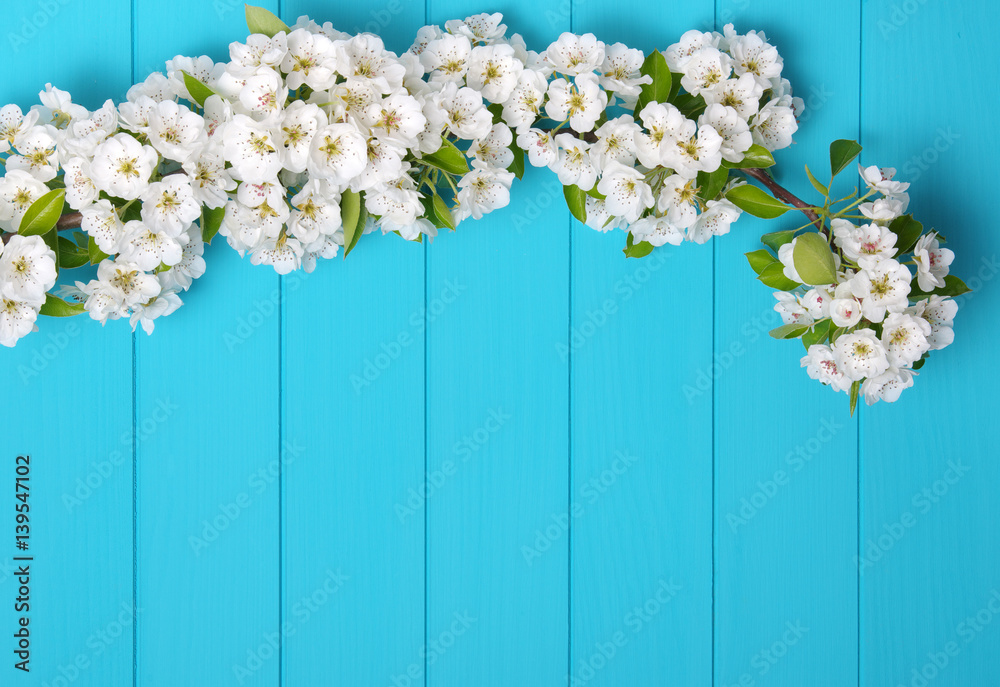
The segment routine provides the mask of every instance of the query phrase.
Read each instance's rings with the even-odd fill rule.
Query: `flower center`
[[[126,177],[140,177],[137,165],[139,159],[135,158],[131,159],[124,159],[120,161],[118,168],[118,173]]]
[[[251,134],[249,144],[256,154],[262,156],[275,151],[270,144],[267,135],[259,136],[255,134]]]

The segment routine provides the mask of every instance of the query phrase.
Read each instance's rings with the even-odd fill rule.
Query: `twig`
[[[780,185],[772,178],[767,173],[764,169],[751,168],[742,170],[749,176],[759,181],[771,191],[778,199],[790,204],[798,209],[810,219],[811,223],[815,225],[821,234],[826,234],[822,220],[815,212],[812,206],[806,203]]]
[[[61,231],[69,229],[80,228],[82,220],[82,214],[79,212],[72,212],[61,216],[57,223],[56,228]]]

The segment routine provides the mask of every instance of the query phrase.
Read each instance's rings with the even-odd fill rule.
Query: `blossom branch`
[[[80,228],[82,220],[82,214],[79,212],[71,212],[61,216],[57,223],[56,227],[58,231]]]
[[[798,209],[809,218],[821,234],[826,234],[822,219],[816,213],[813,207],[796,196],[776,182],[764,169],[751,168],[743,170],[747,175],[759,181],[771,191],[778,199],[791,205]]]

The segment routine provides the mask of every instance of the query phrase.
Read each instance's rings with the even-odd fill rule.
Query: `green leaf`
[[[946,297],[956,297],[972,291],[958,276],[948,274],[945,278],[945,285],[930,292],[915,291],[909,294],[909,300],[920,300],[935,295]]]
[[[896,245],[897,250],[896,255],[901,256],[912,251],[916,243],[919,239],[923,231],[923,227],[921,223],[913,218],[909,213],[896,218],[889,225],[889,229],[897,236]]]
[[[707,105],[704,99],[701,95],[693,96],[687,93],[683,93],[676,97],[673,102],[678,109],[689,119],[694,119],[706,109]]]
[[[837,339],[847,331],[847,327],[834,327],[831,322],[831,329],[829,337],[829,340],[831,344],[835,343]]]
[[[807,352],[809,347],[813,345],[824,343],[829,335],[832,321],[827,318],[814,323],[802,336],[802,342]]]
[[[583,224],[586,220],[586,193],[576,185],[569,185],[564,187],[564,196],[568,207],[572,215]]]
[[[88,264],[89,260],[89,256],[86,249],[82,249],[72,241],[64,237],[58,237],[58,261],[61,268],[72,269]]]
[[[784,230],[773,232],[766,234],[761,237],[761,242],[766,246],[771,248],[776,254],[781,246],[791,242],[795,236],[795,230]]]
[[[439,227],[454,230],[456,226],[451,210],[441,196],[435,194],[432,199],[431,204],[435,216],[443,226]]]
[[[840,172],[852,161],[857,157],[863,148],[855,141],[842,139],[832,142],[830,148],[830,157],[832,177],[834,177]]]
[[[681,85],[681,79],[685,76],[681,73],[677,73],[671,72],[671,78],[672,82],[669,96],[668,97],[668,102],[675,103],[675,100],[680,91]]]
[[[805,171],[809,180],[815,189],[826,198],[829,196],[829,191],[828,187],[817,180],[807,165],[805,167]]]
[[[428,164],[449,173],[461,175],[468,173],[470,169],[466,156],[451,142],[445,139],[440,149],[434,153],[427,154],[423,155],[422,160]]]
[[[780,326],[770,331],[769,334],[772,338],[779,339],[786,339],[797,338],[802,335],[810,328],[810,324],[802,324],[792,323]]]
[[[753,144],[746,152],[742,161],[736,163],[725,161],[722,163],[725,167],[738,169],[759,168],[765,168],[773,166],[775,163],[772,153],[765,148],[757,144]]]
[[[246,5],[246,20],[249,31],[253,34],[262,34],[271,37],[281,32],[290,33],[291,29],[275,15],[271,12],[263,8],[249,5]]]
[[[187,90],[191,97],[198,105],[203,107],[206,100],[216,93],[202,82],[185,71],[181,70],[184,79],[184,83]]]
[[[210,244],[214,237],[218,232],[221,227],[225,214],[225,207],[213,209],[203,207],[201,223],[202,231],[202,239],[204,243]]]
[[[927,354],[925,353],[921,358],[914,362],[911,366],[913,370],[917,370],[921,369],[924,365],[927,359]]]
[[[854,381],[851,386],[850,391],[850,415],[853,416],[857,405],[861,382],[859,381]]]
[[[833,254],[825,238],[816,232],[807,232],[796,238],[792,256],[795,270],[806,285],[824,285],[836,282],[836,265]]]
[[[88,253],[90,264],[95,265],[109,258],[109,254],[104,253],[97,245],[93,237],[90,237],[88,244]]]
[[[758,277],[758,280],[765,285],[779,291],[790,291],[800,286],[800,284],[786,277],[783,272],[783,265],[776,261],[764,269]]]
[[[752,269],[759,275],[770,265],[778,262],[777,258],[769,251],[765,249],[759,249],[759,250],[746,253],[745,255]]]
[[[88,246],[88,252],[90,264],[95,265],[108,258],[109,255],[101,251],[97,245],[93,237],[89,237]]]
[[[22,218],[18,232],[22,236],[44,235],[55,228],[61,216],[64,205],[65,189],[57,189],[43,195],[31,205]]]
[[[653,250],[654,246],[648,242],[643,241],[638,244],[634,243],[634,236],[630,231],[628,234],[626,248],[622,250],[627,258],[641,258],[650,254]]]
[[[725,167],[720,167],[712,173],[699,172],[697,176],[698,192],[698,197],[705,201],[714,200],[719,194],[725,186],[729,177],[729,170]]]
[[[766,219],[772,219],[780,216],[792,208],[779,201],[758,187],[748,184],[731,188],[725,197],[738,207],[752,215]]]
[[[522,179],[525,171],[525,156],[524,151],[519,148],[514,142],[509,147],[514,156],[514,160],[508,168],[508,171],[512,172],[518,180]]]
[[[53,317],[64,317],[77,315],[85,312],[85,307],[83,303],[70,303],[54,295],[49,293],[46,297],[45,303],[41,307],[40,314]]]
[[[586,191],[587,195],[598,200],[606,200],[606,196],[598,191],[596,183],[590,190]]]
[[[663,103],[668,102],[671,93],[673,78],[666,63],[664,56],[658,50],[654,50],[645,59],[640,69],[640,75],[652,77],[652,83],[641,85],[641,91],[637,99],[634,111],[637,116],[645,106],[652,102]]]
[[[424,208],[424,213],[426,217],[436,228],[441,229],[449,228],[438,215],[434,207],[434,203],[433,198],[438,196],[425,196],[421,199],[421,203]],[[394,232],[398,234],[400,232]]]
[[[488,111],[492,114],[493,120],[493,124],[497,124],[502,122],[503,120],[502,114],[503,108],[502,104],[494,103],[487,107]]]
[[[363,207],[362,197],[360,193],[345,189],[341,197],[342,226],[344,237],[345,259],[354,247],[363,231],[366,218]]]

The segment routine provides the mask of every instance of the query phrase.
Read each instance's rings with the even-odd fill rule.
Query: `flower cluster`
[[[396,56],[374,34],[349,35],[303,17],[290,28],[262,9],[249,8],[250,38],[230,46],[230,62],[215,64],[209,57],[177,57],[128,92],[126,102],[90,112],[50,84],[27,115],[13,104],[0,111],[0,133],[7,171],[0,184],[0,223],[10,233],[28,234],[7,247],[2,275],[30,269],[31,289],[10,277],[3,277],[2,342],[9,346],[31,329],[36,315],[85,311],[100,322],[126,317],[146,328],[181,305],[179,294],[205,272],[204,245],[218,231],[237,252],[284,274],[351,250],[361,235],[377,230],[415,241],[509,204],[511,182],[523,173],[525,153],[531,165],[549,167],[576,198],[576,214],[597,230],[629,229],[631,250],[690,240],[701,243],[728,230],[741,211],[725,198],[730,166],[739,166],[753,147],[768,151],[790,145],[796,110],[777,50],[760,34],[688,32],[664,53],[643,54],[620,43],[607,45],[592,35],[563,34],[541,54],[527,49],[519,34],[508,35],[500,14],[484,14],[421,29],[411,50]],[[40,238],[50,227],[21,224],[32,205],[44,198],[79,212],[79,232]],[[49,295],[57,269],[96,264],[94,278],[61,289],[76,305]]]
[[[852,410],[860,394],[870,405],[880,400],[895,402],[903,390],[912,386],[914,377],[930,351],[947,347],[954,339],[952,327],[958,306],[953,297],[968,291],[963,282],[948,273],[955,254],[942,246],[943,238],[933,231],[924,233],[922,225],[907,214],[909,184],[894,180],[896,169],[858,166],[867,192],[831,202],[827,187],[812,179],[827,201],[816,209],[822,232],[777,232],[762,239],[776,254],[764,249],[747,255],[762,282],[778,288],[776,309],[785,324],[771,333],[777,338],[801,338],[808,352],[800,361],[810,378],[851,395]],[[847,205],[835,210],[836,204],[846,201]]]
[[[181,306],[180,294],[205,272],[204,245],[220,234],[240,255],[283,274],[353,251],[361,237],[374,231],[417,242],[509,204],[512,182],[530,165],[556,173],[572,215],[595,230],[627,232],[625,256],[642,257],[663,244],[699,243],[726,233],[743,212],[773,219],[791,207],[745,181],[753,177],[788,201],[765,168],[774,165],[773,152],[790,145],[803,106],[782,74],[783,60],[762,32],[688,32],[665,50],[644,54],[621,43],[605,44],[592,34],[563,34],[542,52],[531,51],[518,34],[509,34],[500,14],[482,14],[420,29],[412,48],[397,56],[373,34],[351,35],[302,17],[291,27],[264,9],[247,7],[250,38],[230,45],[228,63],[180,55],[128,91],[126,102],[89,111],[49,84],[27,113],[14,104],[0,109],[0,230],[0,344],[9,346],[34,329],[37,314],[63,316],[86,312],[101,323],[123,317],[151,332],[156,320]],[[907,187],[875,167],[861,170],[870,194],[837,211],[824,186],[825,206],[805,209],[821,232],[777,232],[750,260],[763,282],[780,290],[778,308],[787,323],[776,335],[805,341],[809,374],[855,398],[862,383],[865,398],[894,400],[929,350],[950,343],[956,284],[947,273],[953,255],[905,213]],[[85,268],[89,277],[67,283],[60,271]],[[912,291],[909,254],[920,291]]]

